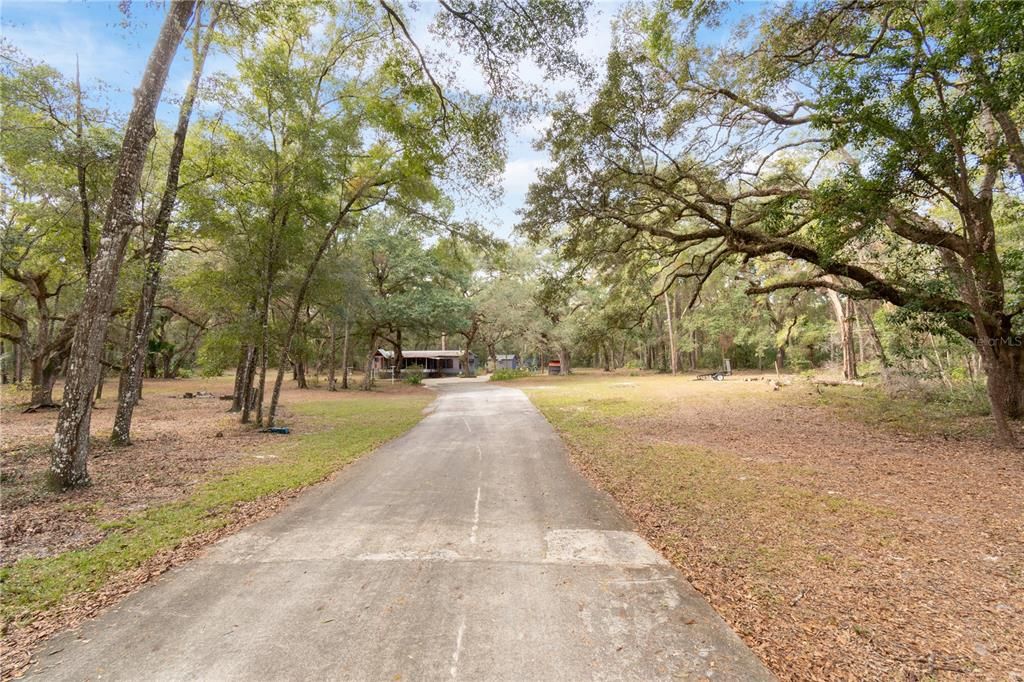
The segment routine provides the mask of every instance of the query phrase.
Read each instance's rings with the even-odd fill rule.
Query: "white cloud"
[[[533,158],[522,158],[510,160],[506,165],[503,177],[503,184],[506,195],[506,202],[510,199],[517,198],[521,200],[525,198],[525,194],[529,186],[536,178],[540,170],[552,166],[546,155]]]
[[[517,128],[516,133],[517,137],[527,142],[531,142],[541,137],[546,133],[553,123],[553,118],[549,113],[532,118],[521,125]]]

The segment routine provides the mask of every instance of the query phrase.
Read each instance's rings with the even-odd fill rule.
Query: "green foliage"
[[[1021,286],[1021,128],[1024,96],[1022,10],[1021,3],[835,3],[824,1],[772,4],[761,14],[737,21],[713,2],[659,2],[623,11],[602,80],[584,106],[569,97],[557,102],[543,145],[553,161],[529,190],[520,231],[562,261],[554,289],[564,300],[560,320],[569,319],[591,347],[600,342],[594,328],[617,326],[649,368],[664,366],[664,323],[652,312],[670,279],[685,281],[692,305],[679,319],[679,348],[702,350],[701,364],[711,365],[729,357],[762,363],[786,350],[789,364],[807,368],[825,359],[833,329],[821,305],[786,306],[780,292],[836,290],[847,300],[882,301],[937,336],[943,328],[970,344],[997,337],[1016,347],[1024,336]],[[1016,394],[1022,389],[1018,358],[1004,351],[988,364]],[[579,281],[609,287],[597,297],[602,314],[624,300],[619,321],[587,312]],[[706,28],[733,20],[729,41],[709,40]],[[934,355],[930,339],[907,337],[923,356]],[[766,294],[766,302],[744,300],[744,294]],[[992,400],[1015,404],[994,390]],[[638,308],[630,326],[622,319]]]
[[[417,365],[411,365],[402,371],[402,378],[404,382],[413,385],[418,385],[422,384],[425,375],[423,366]]]
[[[526,369],[519,368],[521,369],[497,369],[490,375],[490,381],[505,381],[525,378],[533,376],[533,373]]]

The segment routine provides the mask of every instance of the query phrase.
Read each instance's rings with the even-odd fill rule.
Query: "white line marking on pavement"
[[[452,655],[452,665],[450,669],[450,673],[453,680],[457,678],[457,672],[458,662],[462,646],[462,641],[465,628],[465,618],[464,616],[457,631],[456,645]]]
[[[482,461],[482,450],[479,444],[476,445],[476,446],[478,454],[478,461]]]
[[[472,430],[468,422],[465,418],[466,417],[462,417],[462,420],[468,432],[472,433]]]
[[[478,529],[480,512],[481,488],[478,486],[476,497],[474,515],[474,522],[472,527],[470,540],[474,545],[476,542],[476,533]]]

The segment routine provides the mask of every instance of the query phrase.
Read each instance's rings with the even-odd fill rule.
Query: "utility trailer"
[[[730,361],[726,358],[724,369],[718,370],[713,372],[698,374],[697,380],[703,380],[724,381],[725,377],[732,374]]]

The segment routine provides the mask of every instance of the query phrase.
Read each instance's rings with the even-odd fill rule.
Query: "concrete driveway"
[[[474,382],[440,381],[433,412],[410,432],[350,466],[334,480],[306,493],[283,512],[214,545],[203,557],[175,570],[82,627],[44,643],[30,679],[203,680],[664,680],[697,679],[760,680],[772,677],[698,593],[635,532],[610,501],[571,469],[558,436],[520,390]]]

